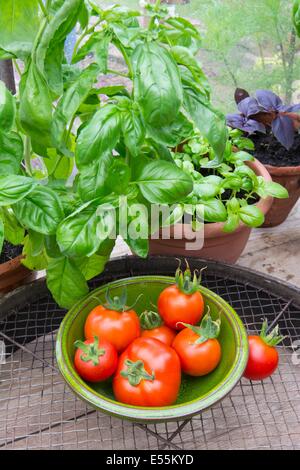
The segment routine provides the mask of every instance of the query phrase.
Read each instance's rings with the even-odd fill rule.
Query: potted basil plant
[[[179,254],[183,256],[193,256],[235,263],[243,252],[249,238],[252,228],[261,226],[272,204],[274,198],[282,199],[288,197],[286,189],[279,184],[273,181],[264,166],[249,153],[254,147],[252,141],[244,137],[240,131],[230,130],[223,161],[220,165],[211,168],[210,163],[214,156],[214,152],[207,140],[197,131],[183,144],[173,150],[173,157],[178,167],[191,176],[194,182],[193,192],[182,200],[174,209],[171,219],[173,225],[171,229],[171,238],[166,235],[169,231],[169,227],[162,228],[150,242],[150,249],[152,254]],[[197,246],[197,234],[199,230],[203,231],[203,245]],[[189,206],[190,221],[181,220]],[[198,208],[202,209],[199,218],[197,212]],[[177,237],[180,233],[185,233],[185,237]]]
[[[0,155],[5,156],[0,165],[0,190],[1,224],[5,226],[4,212],[9,212],[25,233],[23,253],[25,266],[33,270],[46,269],[48,286],[59,306],[68,308],[88,293],[88,280],[102,272],[121,228],[113,214],[124,210],[123,200],[127,200],[126,209],[129,223],[132,217],[130,210],[134,204],[142,203],[146,208],[153,204],[173,204],[186,198],[193,190],[193,177],[175,164],[170,148],[187,138],[194,126],[201,130],[214,152],[213,167],[223,161],[228,133],[224,116],[211,106],[206,78],[196,58],[201,42],[198,30],[184,18],[172,18],[159,1],[145,7],[149,18],[146,28],[139,19],[140,13],[117,5],[103,9],[92,1],[79,0],[23,2],[14,2],[15,12],[13,24],[8,0],[0,0],[1,17],[0,32],[0,59],[12,59],[20,74],[20,83],[15,97],[1,85],[6,104],[0,107]],[[149,250],[148,237],[133,238],[129,231],[125,239],[134,254],[146,257]],[[71,63],[67,62],[64,52],[65,37],[76,27],[79,32]],[[111,50],[117,50],[126,65],[126,71],[119,71],[109,59]],[[98,85],[108,73],[120,81],[111,85]],[[148,215],[142,211],[138,226],[149,227]]]

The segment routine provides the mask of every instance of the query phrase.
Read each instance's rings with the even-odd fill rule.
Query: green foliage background
[[[204,68],[209,77],[212,87],[213,101],[224,112],[232,112],[235,108],[233,97],[234,89],[238,86],[244,88],[251,92],[258,88],[266,88],[271,89],[280,95],[287,103],[300,101],[300,41],[294,34],[291,15],[293,0],[253,0],[247,2],[243,0],[177,0],[176,11],[180,14],[188,17],[197,23],[203,35],[203,49],[199,55]],[[126,0],[120,3],[139,9],[139,0]],[[110,0],[96,0],[102,5],[115,3]],[[174,3],[170,0],[165,3]]]

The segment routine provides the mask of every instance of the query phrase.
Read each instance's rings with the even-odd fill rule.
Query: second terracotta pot
[[[22,265],[21,261],[23,257],[20,255],[15,258],[4,263],[0,264],[0,295],[9,292],[24,283],[24,282],[32,277],[33,273],[24,266]]]
[[[184,232],[187,238],[176,239],[176,233],[182,233],[182,224],[177,224],[170,228],[170,238],[164,239],[162,238],[168,236],[168,229],[162,229],[159,234],[159,239],[150,239],[150,255],[164,255],[200,257],[204,259],[211,259],[231,263],[235,263],[242,253],[246,245],[252,229],[240,222],[238,229],[231,233],[227,233],[223,231],[224,223],[212,223],[210,224],[205,224],[204,233],[204,244],[203,248],[195,250],[186,249],[186,245],[192,239],[193,233],[190,225],[184,225]],[[248,163],[258,176],[263,176],[266,181],[273,181],[266,168],[256,160]],[[266,216],[273,202],[272,196],[265,199],[260,199],[257,205]]]
[[[273,180],[286,188],[289,193],[289,198],[285,199],[274,199],[272,206],[265,219],[264,227],[274,227],[279,225],[285,221],[297,202],[300,196],[300,166],[292,167],[276,167],[269,165],[265,165],[265,166],[271,175]]]

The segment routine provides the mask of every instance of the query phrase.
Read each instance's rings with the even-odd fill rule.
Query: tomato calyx
[[[112,310],[119,312],[124,312],[129,310],[132,309],[142,295],[142,294],[137,298],[133,305],[129,306],[125,305],[127,304],[127,292],[125,288],[120,296],[116,296],[112,297],[109,292],[109,290],[106,291],[106,296],[105,294],[106,302],[103,306],[107,309]]]
[[[129,381],[130,385],[134,386],[138,386],[142,380],[146,380],[153,381],[155,380],[155,375],[154,373],[150,374],[145,370],[143,361],[141,360],[134,362],[128,359],[123,363],[127,366],[127,369],[120,372],[121,375]]]
[[[94,342],[90,344],[87,344],[82,341],[78,340],[74,342],[74,346],[82,351],[83,353],[80,357],[80,358],[83,362],[87,362],[92,361],[93,365],[95,366],[99,365],[99,358],[104,355],[105,355],[105,350],[101,348],[99,348],[99,338],[96,336],[94,336]]]
[[[271,347],[273,347],[277,345],[283,341],[286,337],[281,335],[279,329],[279,325],[275,325],[277,326],[269,333],[267,333],[268,329],[268,322],[266,318],[263,323],[262,328],[260,335],[261,339],[265,342],[264,343]]]
[[[186,268],[184,272],[181,268],[181,260],[175,274],[175,281],[178,288],[181,292],[187,295],[192,295],[198,290],[202,280],[202,271],[207,268],[205,267],[200,270],[201,271],[195,270],[192,275],[189,265],[186,259]]]
[[[152,330],[156,328],[159,328],[163,323],[162,319],[158,313],[154,311],[144,311],[140,316],[140,323],[143,330]]]
[[[200,337],[193,343],[196,344],[201,344],[205,343],[208,339],[214,339],[218,337],[220,333],[221,324],[221,320],[220,316],[217,320],[213,320],[210,313],[210,309],[204,317],[200,325],[201,326],[196,326],[185,323],[179,322],[183,325],[191,330]]]

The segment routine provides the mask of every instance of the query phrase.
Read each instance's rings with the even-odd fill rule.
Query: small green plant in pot
[[[255,160],[249,152],[254,149],[253,141],[244,137],[242,132],[238,130],[230,130],[222,163],[212,166],[211,162],[215,160],[214,151],[207,140],[199,132],[195,131],[193,136],[179,147],[174,149],[173,156],[178,167],[191,176],[194,182],[193,192],[182,200],[174,209],[171,219],[173,224],[178,227],[173,231],[171,240],[161,238],[151,240],[151,253],[158,254],[178,252],[182,255],[197,256],[230,262],[235,262],[243,251],[250,235],[251,229],[263,225],[265,217],[272,203],[272,198],[286,198],[288,194],[285,188],[272,180],[262,164]],[[189,206],[190,225],[184,228],[188,239],[193,239],[192,233],[203,230],[204,240],[204,245],[186,250],[187,239],[177,240],[175,233],[181,231],[182,219],[187,210]],[[169,228],[160,230],[162,235]]]
[[[0,30],[0,59],[12,59],[20,75],[20,83],[15,97],[1,84],[0,129],[0,242],[7,236],[8,220],[24,234],[23,263],[32,270],[46,269],[48,286],[58,304],[68,308],[88,293],[88,280],[102,272],[112,250],[117,236],[123,232],[119,215],[125,211],[128,225],[133,220],[132,207],[138,203],[147,208],[152,204],[169,205],[185,199],[193,190],[193,177],[177,166],[169,149],[188,138],[194,126],[201,130],[214,152],[213,166],[222,162],[226,146],[227,130],[224,116],[211,106],[206,78],[196,58],[201,42],[198,30],[184,18],[172,18],[160,1],[145,7],[149,18],[147,28],[141,25],[139,13],[119,6],[103,9],[93,2],[81,0],[17,2],[0,0],[1,17]],[[133,253],[146,257],[149,250],[148,234],[135,239],[128,230],[125,239]],[[79,32],[71,63],[66,62],[64,51],[65,38],[76,27]],[[109,58],[112,49],[117,50],[126,65],[126,71],[116,71]],[[99,80],[108,74],[119,78],[121,84],[99,86]],[[146,212],[142,211],[136,224],[140,227],[148,227],[149,220]],[[10,14],[13,2],[15,9],[14,24]]]
[[[235,93],[235,99],[240,113],[227,115],[227,123],[232,128],[239,129],[251,138],[255,145],[253,153],[258,160],[265,165],[274,180],[284,186],[289,191],[289,199],[275,201],[265,221],[265,226],[275,226],[280,224],[286,219],[300,197],[300,159],[299,155],[300,141],[299,131],[300,125],[300,104],[287,105],[282,102],[281,98],[269,90],[257,90],[254,96],[250,96],[246,90],[237,89]]]

